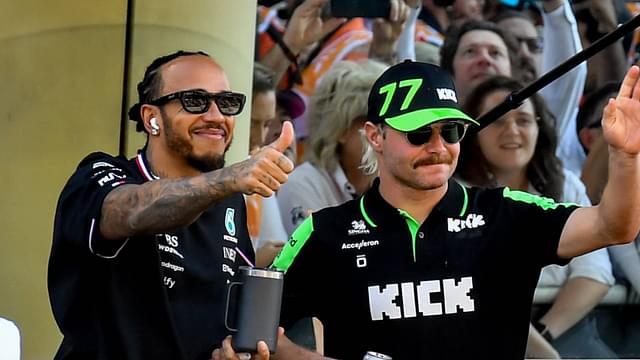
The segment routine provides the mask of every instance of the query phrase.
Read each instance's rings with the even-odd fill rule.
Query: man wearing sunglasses
[[[446,72],[434,65],[407,61],[389,68],[375,83],[369,95],[368,119],[363,128],[375,160],[368,168],[377,167],[378,177],[371,189],[358,198],[339,206],[318,211],[303,222],[274,261],[273,267],[286,271],[281,322],[285,329],[301,317],[316,316],[324,323],[324,355],[344,359],[359,359],[368,351],[376,351],[400,359],[524,358],[533,293],[542,267],[552,263],[564,264],[573,257],[604,246],[632,241],[640,228],[640,68],[634,67],[628,72],[617,100],[611,100],[604,113],[603,126],[610,151],[609,183],[598,206],[581,208],[507,188],[483,189],[463,186],[451,178],[458,159],[461,139],[468,126],[474,127],[478,124],[460,110],[453,82]],[[275,351],[279,359],[286,359],[286,348]]]
[[[281,136],[245,161],[224,167],[224,156],[232,140],[236,116],[244,109],[245,95],[232,91],[223,69],[205,53],[177,52],[157,59],[147,69],[138,87],[139,102],[130,110],[130,117],[147,136],[147,144],[132,160],[95,152],[83,160],[62,191],[56,213],[53,244],[49,266],[49,289],[53,312],[64,338],[55,359],[208,359],[227,333],[224,323],[227,283],[235,280],[239,265],[255,261],[246,225],[246,211],[242,194],[270,195],[279,188],[293,168],[292,162],[282,154],[294,137],[291,123],[284,124]],[[261,352],[269,354],[265,344],[261,344]]]

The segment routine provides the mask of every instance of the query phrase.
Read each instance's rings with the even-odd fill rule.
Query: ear
[[[593,145],[602,135],[599,129],[580,128],[578,135],[579,140],[587,151],[589,151]]]
[[[151,134],[153,129],[149,121],[153,118],[159,119],[160,115],[157,111],[157,109],[153,107],[146,104],[145,104],[141,106],[141,115],[144,127],[147,133],[147,134]],[[162,123],[160,120],[158,123]]]
[[[367,121],[363,127],[365,134],[367,140],[375,152],[381,152],[382,150],[383,134],[379,127],[371,122]]]

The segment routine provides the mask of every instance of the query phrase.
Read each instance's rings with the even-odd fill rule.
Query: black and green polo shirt
[[[336,207],[323,209],[309,217],[294,233],[272,265],[286,271],[281,322],[285,329],[301,317],[316,316],[324,323],[325,355],[342,359],[361,359],[366,351],[377,351],[399,359],[491,358],[520,359],[524,358],[533,293],[542,267],[552,263],[567,263],[557,256],[558,243],[564,224],[577,205],[556,203],[549,199],[506,188],[494,189],[465,188],[454,180],[449,180],[447,192],[422,225],[417,222],[406,212],[393,207],[381,197],[377,179],[372,189],[359,198]]]

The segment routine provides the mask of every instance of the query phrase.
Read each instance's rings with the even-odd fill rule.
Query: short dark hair
[[[609,82],[585,96],[583,100],[576,119],[576,130],[579,131],[583,128],[587,127],[594,128],[600,126],[600,122],[594,120],[600,120],[602,115],[602,109],[598,109],[598,106],[612,94],[617,94],[621,85],[621,82]]]
[[[502,8],[497,11],[495,16],[490,20],[496,24],[502,21],[508,19],[515,18],[524,19],[533,23],[534,23],[533,19],[522,11],[520,11],[508,8]]]
[[[252,94],[254,95],[271,91],[275,91],[276,84],[275,83],[275,74],[273,70],[266,66],[258,62],[254,62],[253,77]]]
[[[193,52],[180,50],[171,54],[159,57],[152,61],[152,63],[146,68],[143,79],[137,84],[138,102],[131,107],[128,113],[130,119],[136,122],[136,131],[140,132],[144,131],[144,127],[140,113],[140,109],[143,104],[146,104],[155,99],[159,96],[162,86],[162,80],[161,73],[159,70],[161,66],[174,60],[180,57],[199,55],[210,57],[207,53],[201,51]]]
[[[440,66],[454,76],[453,61],[463,35],[470,31],[481,30],[490,31],[496,33],[504,42],[507,48],[511,66],[513,67],[518,63],[516,56],[518,45],[517,40],[498,27],[495,23],[479,20],[468,20],[458,27],[452,26],[447,30],[444,43],[440,49]]]
[[[562,201],[564,180],[562,161],[556,156],[557,138],[554,125],[555,119],[540,95],[534,94],[531,99],[537,118],[539,132],[532,159],[527,166],[526,173],[527,178],[532,185],[539,193],[556,201]],[[482,153],[477,142],[477,132],[471,132],[462,140],[460,155],[456,173],[460,178],[475,185],[489,187],[496,186],[495,179],[489,169],[487,160]],[[481,115],[480,110],[484,101],[488,96],[497,91],[505,91],[509,93],[522,89],[523,85],[516,80],[503,76],[493,76],[478,84],[469,95],[463,108],[467,114],[475,118]]]

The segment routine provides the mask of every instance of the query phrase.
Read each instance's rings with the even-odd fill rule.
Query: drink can
[[[381,353],[370,351],[369,351],[364,355],[363,360],[392,360],[392,357],[389,356]]]

